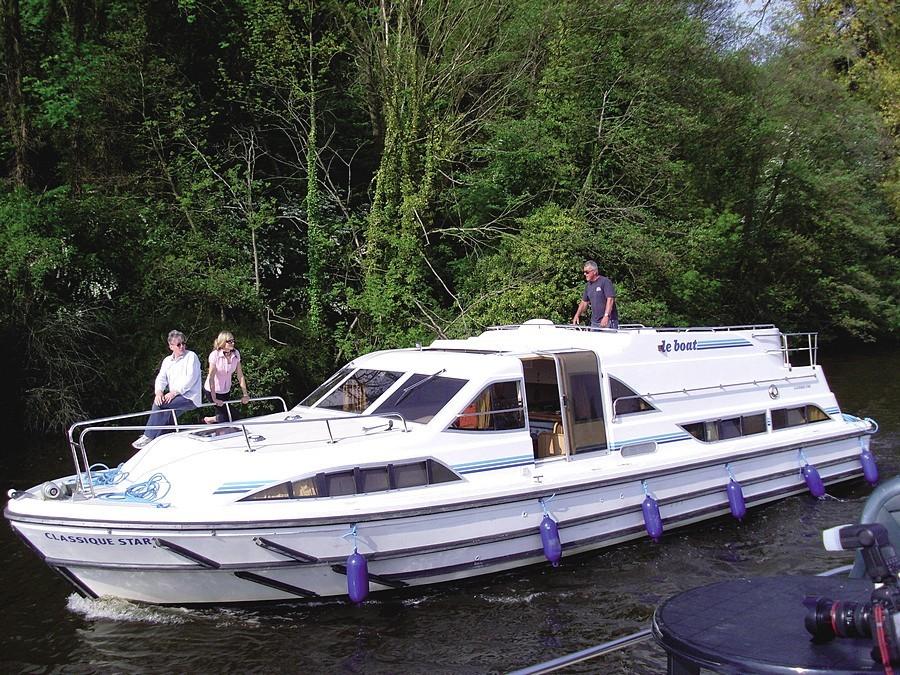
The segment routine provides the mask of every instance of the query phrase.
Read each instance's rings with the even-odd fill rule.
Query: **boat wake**
[[[89,620],[95,621],[100,620],[161,625],[174,625],[203,622],[212,623],[218,626],[231,625],[254,625],[259,623],[258,618],[239,611],[227,609],[206,609],[202,610],[179,607],[150,606],[131,602],[120,598],[106,597],[93,599],[83,597],[73,593],[68,597],[67,608],[72,612],[80,615]]]

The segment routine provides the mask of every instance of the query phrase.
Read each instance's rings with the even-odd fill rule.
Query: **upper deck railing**
[[[818,332],[809,332],[807,333],[781,333],[781,351],[785,367],[789,368],[802,365],[817,366]],[[809,362],[798,364],[792,363],[791,358],[791,354],[799,355],[803,354]],[[803,343],[804,339],[806,342],[805,346]]]
[[[555,324],[547,323],[498,325],[487,327],[485,331],[514,330],[523,328],[541,327],[580,331],[614,333],[625,331],[632,331],[651,330],[657,332],[719,332],[776,329],[775,324],[759,324],[716,326],[670,327],[653,327],[638,323],[620,324],[618,328],[603,328],[586,325],[564,324]]]
[[[485,331],[506,331],[538,327],[612,334],[623,332],[636,332],[647,331],[673,333],[683,333],[753,331],[752,337],[773,337],[777,335],[781,342],[779,349],[768,350],[768,353],[781,353],[784,365],[789,369],[797,365],[810,366],[817,366],[818,332],[781,333],[774,324],[758,324],[715,326],[669,327],[648,327],[641,324],[622,324],[616,329],[567,324],[554,324],[548,323],[498,325],[489,327]],[[791,355],[802,355],[805,362],[800,364],[792,362]],[[758,331],[779,331],[776,333],[758,333]]]

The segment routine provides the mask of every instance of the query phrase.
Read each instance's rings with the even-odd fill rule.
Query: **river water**
[[[850,562],[853,556],[826,552],[821,547],[821,529],[856,520],[871,489],[861,480],[829,489],[832,499],[817,500],[805,495],[750,510],[742,524],[726,517],[665,533],[659,545],[646,540],[562,560],[560,567],[540,566],[398,596],[372,596],[359,608],[344,601],[278,605],[252,609],[192,609],[145,607],[121,601],[81,599],[16,538],[7,525],[0,526],[0,607],[0,672],[19,673],[482,673],[505,672],[557,657],[646,628],[657,604],[678,591],[735,576],[815,573]],[[843,411],[878,420],[882,430],[872,441],[882,479],[900,473],[900,352],[883,350],[860,354],[828,354],[834,347],[819,355]],[[5,463],[0,488],[23,488],[71,470],[67,446],[61,437],[57,442],[23,446]],[[651,640],[569,669],[568,673],[665,673],[664,652]]]

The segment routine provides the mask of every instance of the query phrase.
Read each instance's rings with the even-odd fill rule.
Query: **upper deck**
[[[775,367],[816,366],[817,333],[784,334],[772,324],[715,327],[657,328],[634,325],[614,330],[588,328],[570,325],[555,325],[546,320],[534,319],[523,324],[493,327],[478,335],[464,339],[436,339],[425,351],[477,353],[499,353],[520,357],[570,350],[588,350],[596,352],[602,365],[629,364],[655,364],[674,361],[696,361],[721,359],[744,359],[749,355],[765,357]]]

